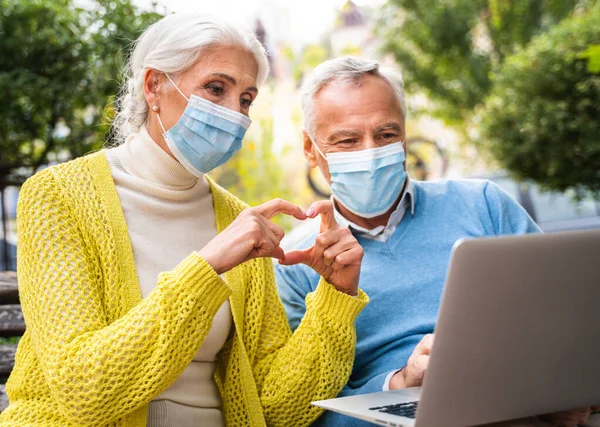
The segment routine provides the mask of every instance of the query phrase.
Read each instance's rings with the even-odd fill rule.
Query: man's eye
[[[356,142],[356,139],[348,139],[340,141],[339,140],[338,144],[352,144]]]
[[[386,133],[381,136],[385,139],[391,139],[396,137],[396,134],[392,133]]]
[[[246,108],[250,108],[248,107],[252,106],[252,101],[251,99],[243,98],[241,100],[241,105]]]

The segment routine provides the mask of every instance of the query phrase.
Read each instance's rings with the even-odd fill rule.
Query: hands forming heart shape
[[[360,267],[363,256],[363,250],[348,228],[339,226],[335,220],[331,201],[320,201],[313,203],[306,213],[300,208],[290,202],[280,199],[275,199],[255,207],[244,210],[227,228],[198,252],[213,268],[217,273],[221,274],[248,260],[261,257],[276,257],[282,265],[290,265],[302,263],[311,267],[340,291],[352,295],[357,295]],[[286,214],[300,220],[321,216],[320,232],[313,247],[300,251],[292,251],[286,254],[279,245],[285,234],[281,228],[269,220],[278,214]]]

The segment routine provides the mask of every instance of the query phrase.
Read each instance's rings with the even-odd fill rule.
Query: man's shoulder
[[[462,198],[469,197],[480,197],[484,196],[487,189],[491,186],[496,186],[491,181],[483,179],[440,179],[442,180],[422,181],[414,181],[413,185],[417,193],[417,201],[419,195],[427,197],[446,197],[461,196]]]

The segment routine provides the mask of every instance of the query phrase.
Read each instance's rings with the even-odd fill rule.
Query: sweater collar
[[[153,184],[169,188],[182,190],[193,187],[198,182],[199,178],[189,172],[185,167],[166,152],[152,139],[145,126],[142,126],[139,132],[129,137],[122,146],[116,148],[119,161],[127,173],[142,179]]]

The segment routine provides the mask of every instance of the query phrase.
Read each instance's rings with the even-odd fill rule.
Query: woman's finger
[[[258,215],[251,220],[259,227],[260,235],[257,246],[255,244],[255,250],[251,253],[249,258],[268,257],[274,257],[280,259],[284,257],[284,253],[280,246],[280,239],[271,228],[273,227],[280,230],[276,225]],[[283,233],[282,229],[280,232]]]
[[[304,220],[308,217],[301,208],[294,204],[288,201],[278,198],[277,198],[260,205],[256,207],[251,208],[260,214],[266,219],[270,219],[277,215],[281,213],[293,216],[295,218],[300,220]]]
[[[285,235],[285,233],[283,229],[274,223],[270,221],[261,215],[259,214],[257,217],[262,224],[266,226],[268,230],[270,230],[273,235],[277,238],[279,242],[282,240]]]

